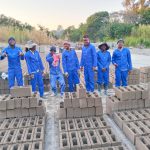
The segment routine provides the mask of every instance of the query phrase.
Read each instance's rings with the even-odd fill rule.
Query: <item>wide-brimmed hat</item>
[[[50,49],[50,51],[52,51],[56,52],[56,47],[55,46],[51,46]]]
[[[36,42],[35,44],[31,39],[30,42],[29,40],[25,46],[26,48],[30,48],[28,49],[35,47],[33,46],[37,46]]]
[[[100,50],[103,45],[106,46],[106,50],[108,50],[110,48],[107,43],[101,43],[98,47]]]
[[[118,45],[119,42],[123,42],[124,44],[124,40],[123,39],[119,39],[117,42]]]

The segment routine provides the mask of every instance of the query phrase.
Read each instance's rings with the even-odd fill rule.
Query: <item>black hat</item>
[[[56,52],[56,47],[55,46],[51,46],[50,49],[50,51],[52,51]]]
[[[123,39],[119,39],[117,42],[118,45],[119,42],[123,42],[124,44],[124,40]]]
[[[105,45],[106,46],[106,50],[108,50],[110,48],[107,43],[103,43],[98,46],[98,47],[100,50],[102,46]]]

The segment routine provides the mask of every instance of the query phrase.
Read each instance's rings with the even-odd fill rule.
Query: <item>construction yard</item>
[[[98,95],[96,83],[95,86],[95,93],[91,94],[86,93],[84,85],[84,77],[82,73],[80,74],[81,84],[77,86],[75,93],[68,93],[66,87],[66,92],[64,95],[64,102],[62,103],[59,95],[53,99],[49,95],[49,76],[47,75],[44,80],[46,92],[45,93],[48,97],[48,99],[44,101],[39,101],[38,95],[33,95],[31,91],[27,77],[25,77],[26,85],[25,87],[18,87],[14,88],[9,91],[7,86],[7,81],[0,81],[0,94],[1,92],[0,101],[0,150],[79,150],[83,149],[88,150],[149,150],[150,148],[150,85],[148,84],[150,81],[150,53],[146,50],[141,53],[136,50],[132,50],[133,67],[134,68],[128,79],[129,85],[130,86],[117,88],[113,87],[114,81],[114,69],[111,65],[110,72],[110,79],[111,85],[108,92],[110,96]],[[49,73],[49,67],[45,59],[48,49],[45,53],[40,53],[45,67],[45,72]],[[0,71],[7,72],[7,60],[5,60],[0,62]],[[25,61],[23,61],[22,65],[24,76],[27,72]],[[79,50],[78,55],[80,59],[81,53]],[[97,78],[97,73],[95,76],[95,81]],[[11,95],[7,95],[10,91]],[[59,85],[58,90],[59,92]]]

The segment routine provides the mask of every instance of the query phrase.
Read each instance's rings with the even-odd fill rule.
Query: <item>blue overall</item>
[[[91,44],[88,45],[90,46],[83,46],[82,49],[82,53],[80,66],[83,67],[84,67],[84,74],[86,86],[86,90],[89,92],[93,92],[94,90],[94,74],[93,67],[97,67],[97,58],[96,51],[95,47]]]
[[[62,55],[62,61],[64,73],[68,73],[69,76],[68,77],[69,91],[71,92],[75,91],[75,86],[77,83],[78,85],[80,81],[79,78],[78,71],[80,68],[78,58],[76,53],[74,49],[70,49],[72,50],[64,50],[63,54]]]
[[[41,97],[43,97],[44,93],[44,88],[43,79],[42,72],[44,71],[44,67],[40,56],[38,51],[34,51],[34,52],[29,51],[25,54],[25,58],[28,70],[29,75],[33,75],[35,76],[31,79],[32,91],[35,92],[36,90],[36,86],[38,85],[40,96]]]
[[[56,95],[57,93],[57,89],[56,84],[57,86],[57,81],[58,81],[61,87],[61,94],[62,96],[65,90],[65,83],[64,78],[62,72],[60,68],[60,62],[59,60],[58,66],[54,66],[53,63],[54,60],[51,54],[50,53],[46,56],[46,60],[49,64],[50,74],[50,83],[52,90]]]
[[[130,50],[128,48],[124,48],[121,50],[117,50],[119,49],[114,50],[112,58],[112,62],[113,64],[117,64],[118,65],[115,70],[115,86],[117,87],[121,86],[122,83],[122,86],[126,86],[128,85],[127,80],[128,76],[128,72],[132,70],[132,66],[131,55]]]
[[[2,61],[5,57],[2,55],[5,53],[7,54],[8,62],[8,74],[9,88],[13,87],[15,84],[15,77],[17,81],[17,83],[18,86],[23,86],[23,77],[22,73],[21,62],[20,60],[24,60],[24,56],[19,56],[19,53],[22,53],[22,50],[18,47],[15,46],[13,49],[9,46],[3,50],[2,53],[1,59]]]
[[[109,82],[109,68],[111,61],[111,56],[109,51],[106,51],[102,52],[101,50],[97,52],[97,58],[98,72],[98,79],[97,83],[100,85],[103,85],[104,83],[104,87],[107,86],[108,88]],[[102,70],[104,67],[106,70],[104,73]]]

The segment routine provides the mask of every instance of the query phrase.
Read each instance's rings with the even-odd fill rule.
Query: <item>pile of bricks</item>
[[[150,67],[141,67],[140,70],[140,82],[145,83],[146,83],[150,82]]]
[[[8,85],[8,80],[0,79],[0,95],[3,94],[9,94],[10,92]]]
[[[59,117],[60,119],[71,118],[89,117],[94,116],[99,116],[103,114],[102,100],[101,98],[96,92],[92,94],[86,93],[85,87],[81,84],[77,85],[77,92],[71,93],[67,93],[67,91],[64,95],[64,103],[61,103],[58,111]]]
[[[105,150],[109,149],[116,150],[118,149],[125,150],[125,147],[121,146],[121,142],[120,141],[115,135],[113,131],[110,127],[106,122],[103,117],[90,117],[88,118],[83,118],[69,119],[59,120],[60,141],[60,150],[78,149]]]
[[[131,85],[135,85],[140,83],[140,70],[135,68],[133,68],[133,69],[129,75],[128,78],[128,84]],[[112,65],[110,68],[110,82],[113,84],[115,84],[115,69]]]
[[[150,108],[143,108],[145,109],[131,110],[127,111],[115,112],[113,115],[113,117],[118,126],[122,129],[125,134],[136,147],[137,150],[149,150],[149,146],[150,138],[149,140],[150,134]]]
[[[39,99],[37,95],[33,95],[31,91],[31,87],[29,86],[25,87],[15,87],[10,90],[11,96],[9,95],[2,95],[0,99],[0,117],[1,119],[17,117],[22,117],[33,116],[40,115],[44,116],[46,112],[46,110],[45,103],[43,101],[39,102]]]
[[[140,85],[129,85],[131,86],[123,87],[116,87],[114,88],[115,92],[115,96],[109,97],[107,98],[106,103],[106,110],[107,114],[112,115],[114,111],[128,110],[133,109],[138,109],[150,106],[149,98],[149,94],[148,89]]]
[[[24,87],[14,87],[10,89],[10,91],[11,95],[4,95],[1,97],[0,104],[0,149],[5,150],[44,150],[44,138],[45,124],[46,108],[44,102],[39,101],[38,96],[36,95],[32,95],[31,87],[30,86],[26,86]]]

